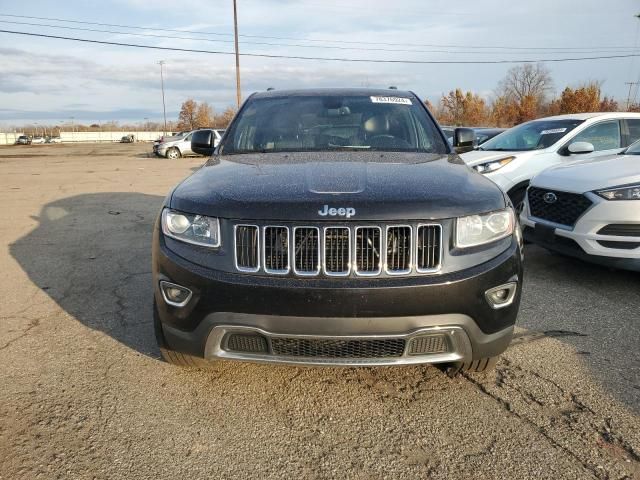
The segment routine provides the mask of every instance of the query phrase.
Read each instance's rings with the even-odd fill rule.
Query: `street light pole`
[[[164,128],[163,135],[166,135],[167,128],[166,111],[165,97],[164,90],[163,69],[163,66],[165,63],[162,59],[158,62],[160,66],[161,81],[162,97],[163,108],[164,122]]]
[[[241,101],[241,89],[240,74],[239,51],[238,38],[237,15],[237,9],[236,0],[233,0],[234,23],[235,51],[236,73],[236,84],[237,102],[237,106],[239,110]]]

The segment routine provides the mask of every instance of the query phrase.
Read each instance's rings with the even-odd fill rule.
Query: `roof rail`
[[[392,90],[397,90],[397,86],[389,86],[388,88]]]

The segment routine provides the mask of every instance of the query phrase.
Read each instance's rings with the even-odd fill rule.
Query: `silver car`
[[[196,156],[198,155],[191,150],[191,139],[194,132],[199,130],[195,130],[177,137],[170,138],[157,145],[156,155],[157,155],[171,159],[175,159],[186,156]],[[215,137],[215,145],[217,145],[221,138],[220,130],[212,129]]]

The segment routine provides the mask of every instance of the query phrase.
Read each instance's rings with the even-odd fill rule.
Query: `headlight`
[[[456,247],[463,248],[486,244],[506,237],[512,234],[514,226],[514,216],[512,208],[507,209],[480,215],[474,215],[458,218],[456,226]]]
[[[597,191],[596,193],[600,196],[608,200],[640,200],[640,185],[632,185],[630,186],[620,187],[616,188]]]
[[[492,161],[476,165],[473,167],[477,172],[485,174],[490,173],[499,169],[506,165],[515,159],[517,157],[511,156],[510,157],[506,157],[502,159]]]
[[[210,247],[220,247],[220,234],[219,219],[200,215],[189,214],[169,209],[164,209],[162,213],[162,230],[165,235],[188,243]]]

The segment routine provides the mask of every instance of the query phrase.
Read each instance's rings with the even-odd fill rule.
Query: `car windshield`
[[[261,98],[249,100],[232,124],[221,148],[220,153],[233,154],[260,152],[312,151],[349,150],[448,153],[448,148],[425,109],[415,98],[360,95],[347,96],[333,95],[310,95]]]
[[[584,120],[570,119],[564,120],[539,120],[526,123],[508,130],[485,142],[477,149],[489,151],[524,151],[542,149],[546,148],[554,144],[572,130],[583,122]]]
[[[634,143],[627,148],[623,153],[629,155],[640,155],[640,140]]]

